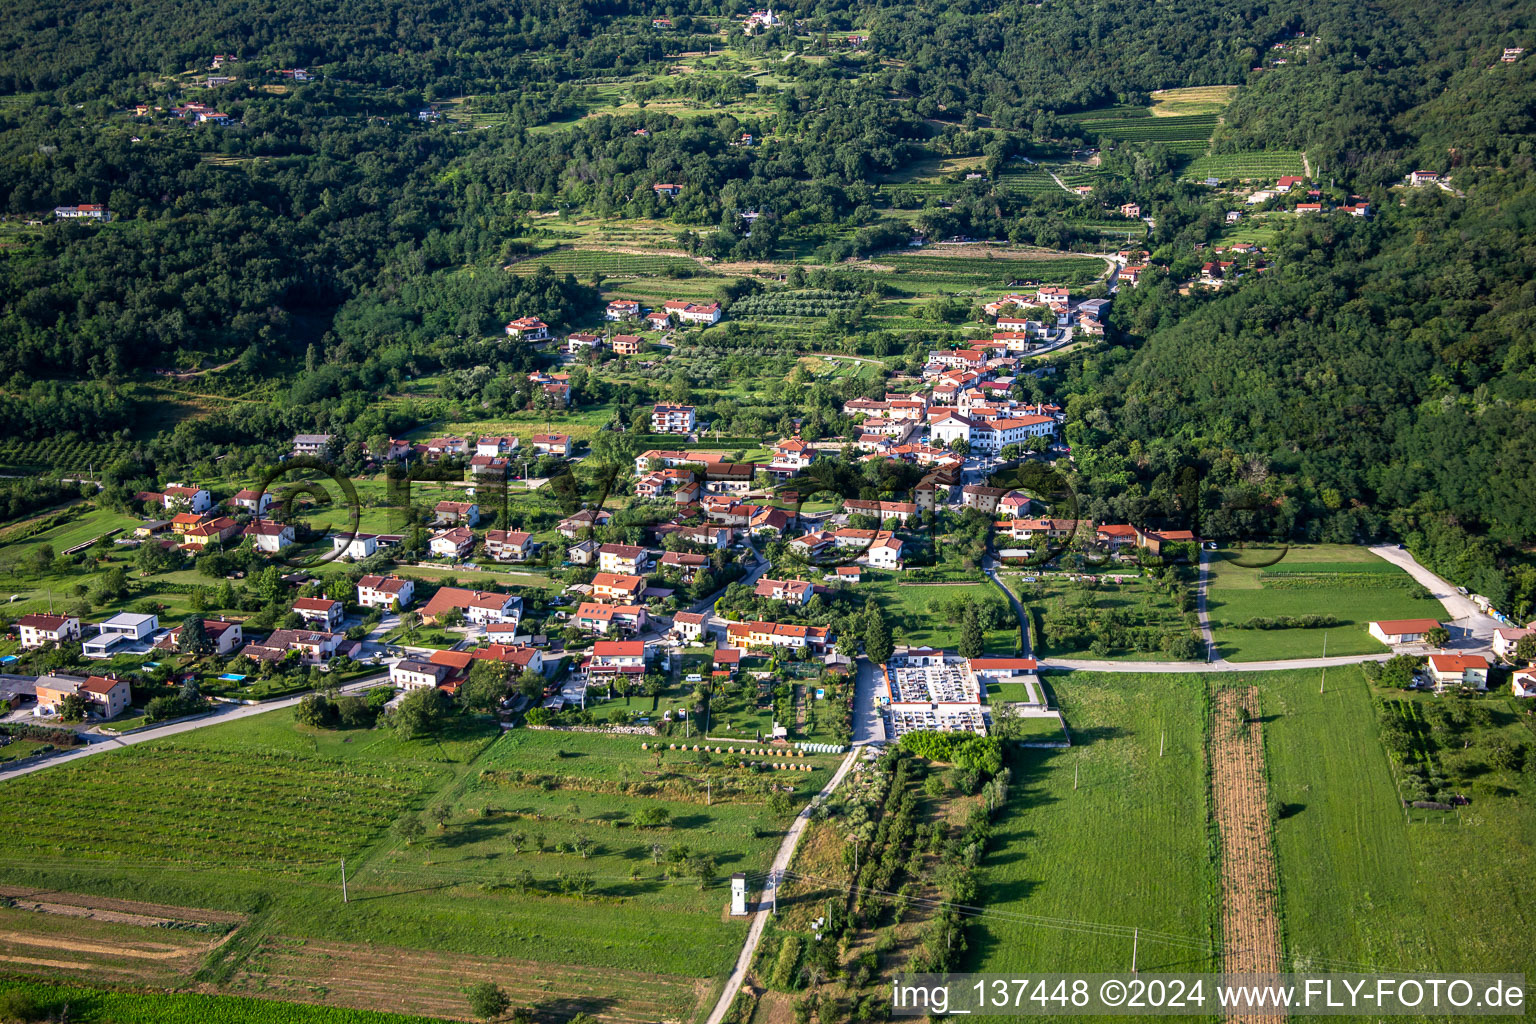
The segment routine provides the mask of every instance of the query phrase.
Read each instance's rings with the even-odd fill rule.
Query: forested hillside
[[[1079,489],[1099,512],[1201,519],[1212,535],[1267,531],[1334,540],[1404,537],[1438,567],[1511,607],[1531,607],[1536,577],[1524,567],[1536,528],[1526,493],[1534,476],[1536,61],[1500,62],[1503,48],[1533,44],[1530,5],[1498,0],[1453,5],[1325,0],[1282,6],[1184,0],[1132,8],[1110,3],[799,3],[779,11],[791,24],[745,38],[741,9],[695,0],[652,7],[616,2],[495,4],[466,0],[403,5],[376,0],[81,3],[67,12],[43,0],[14,0],[0,16],[0,409],[15,437],[133,438],[144,465],[178,466],[241,440],[259,453],[298,429],[333,429],[364,438],[431,419],[425,404],[372,401],[415,376],[483,367],[505,378],[542,364],[530,350],[488,343],[508,316],[535,315],[562,330],[592,312],[601,280],[505,270],[580,217],[667,224],[671,247],[703,260],[775,262],[774,274],[719,282],[725,302],[768,288],[789,263],[829,267],[903,246],[911,235],[984,237],[1088,253],[1122,245],[1097,222],[1123,202],[1142,204],[1153,261],[1175,272],[1118,293],[1110,341],[1069,354],[1031,393],[1068,402]],[[1297,220],[1275,229],[1269,266],[1233,287],[1185,294],[1170,281],[1197,270],[1223,232],[1225,204],[1183,173],[1210,133],[1209,158],[1255,154],[1306,163],[1316,187],[1371,203],[1371,217]],[[1231,84],[1236,92],[1195,136],[1112,130],[1117,116],[1142,116],[1156,89]],[[174,418],[140,387],[157,370],[217,367],[205,387],[252,398]],[[839,344],[901,364],[955,337],[936,305],[937,326],[873,332],[851,313]],[[811,343],[729,323],[709,337],[720,352],[795,352]],[[1092,152],[1086,198],[1025,163]],[[55,205],[106,203],[113,223],[52,222]],[[192,100],[218,106],[229,125],[197,124],[172,112]],[[1402,176],[1420,167],[1452,176],[1447,189],[1403,190]],[[944,166],[942,192],[912,186],[915,166]],[[875,289],[831,274],[825,284],[867,297]],[[820,397],[816,422],[833,423],[835,402]],[[682,187],[672,201],[652,190],[660,182]],[[748,233],[739,215],[763,214]]]

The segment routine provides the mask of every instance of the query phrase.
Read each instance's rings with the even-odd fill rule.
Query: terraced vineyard
[[[1266,151],[1240,154],[1215,154],[1198,157],[1183,170],[1183,178],[1201,180],[1212,176],[1223,181],[1250,180],[1273,180],[1286,175],[1301,175],[1305,173],[1303,154],[1299,151]]]
[[[1161,143],[1174,152],[1192,155],[1204,153],[1217,122],[1217,114],[1197,114],[1190,115],[1154,118],[1149,116],[1085,117],[1080,122],[1085,132],[1091,136],[1102,136],[1124,141]]]
[[[1067,256],[1036,259],[1022,259],[895,254],[878,258],[880,263],[893,267],[901,277],[898,282],[965,289],[973,289],[1008,286],[1010,282],[1024,280],[1071,284],[1081,284],[1092,280],[1103,272],[1104,263],[1096,258]]]
[[[676,273],[680,276],[693,276],[705,273],[695,261],[686,257],[592,250],[559,249],[513,264],[509,269],[511,273],[521,275],[534,274],[542,267],[548,267],[557,274],[571,273],[582,279],[589,277],[595,272],[608,276],[652,276]]]
[[[74,471],[99,470],[108,463],[129,453],[135,447],[131,441],[95,441],[65,437],[56,437],[34,441],[11,439],[0,441],[0,467]]]
[[[1037,166],[1029,166],[1023,169],[1007,171],[999,176],[999,187],[1007,192],[1032,196],[1059,190],[1059,187],[1046,170]]]

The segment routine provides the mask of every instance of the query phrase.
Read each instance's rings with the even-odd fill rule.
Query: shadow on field
[[[614,1000],[606,997],[586,996],[554,999],[539,1002],[533,1006],[533,1019],[542,1022],[564,1022],[580,1013],[597,1015],[616,1006]]]

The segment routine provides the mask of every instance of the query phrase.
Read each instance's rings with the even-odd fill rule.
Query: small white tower
[[[745,873],[737,873],[732,876],[732,897],[731,916],[744,916],[748,914],[747,905],[747,881]]]

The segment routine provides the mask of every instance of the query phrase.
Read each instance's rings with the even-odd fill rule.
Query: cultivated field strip
[[[65,859],[106,858],[125,863],[193,862],[219,864],[322,862],[356,851],[383,831],[422,790],[442,781],[447,769],[313,758],[299,760],[286,754],[181,748],[154,743],[9,782],[12,798],[0,806],[0,834],[6,834],[5,853],[40,864],[51,854]],[[189,808],[201,808],[203,813],[188,815]]]
[[[565,1019],[582,1011],[614,1024],[689,1020],[705,991],[703,982],[676,976],[608,968],[584,967],[510,959],[478,957],[379,946],[268,937],[230,984],[230,992],[368,1009],[457,1018],[466,1016],[465,987],[480,981],[493,981],[506,991],[515,1007],[531,1007],[541,1019]]]
[[[1224,971],[1230,974],[1268,974],[1280,971],[1280,939],[1276,899],[1276,867],[1271,832],[1261,732],[1258,726],[1258,692],[1256,686],[1217,688],[1210,746],[1213,803],[1220,832]],[[1229,1020],[1262,1022],[1273,1018],[1231,1015]]]

